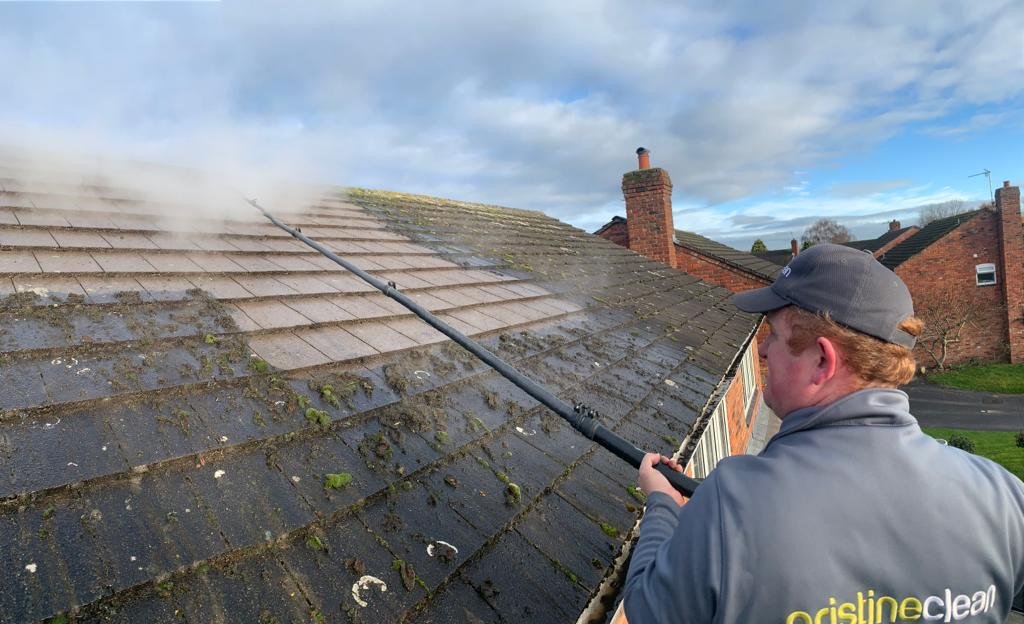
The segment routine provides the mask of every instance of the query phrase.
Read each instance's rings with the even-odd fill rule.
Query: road
[[[1014,431],[1024,430],[1024,395],[1010,395],[968,391],[943,387],[920,381],[915,381],[901,389],[909,394],[911,411],[922,426],[941,427],[981,430]]]

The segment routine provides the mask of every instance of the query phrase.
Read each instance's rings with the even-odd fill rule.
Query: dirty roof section
[[[878,260],[889,269],[893,269],[923,250],[968,220],[981,213],[983,209],[976,210],[933,221],[925,226],[918,232],[886,252]]]
[[[73,617],[81,622],[323,622],[572,621],[610,570],[641,505],[631,468],[589,443],[519,390],[399,306],[253,213],[222,218],[213,204],[180,220],[174,197],[154,198],[121,180],[72,184],[12,167],[0,171],[0,369],[0,551],[0,623]],[[387,193],[323,194],[282,218],[372,273],[396,283],[408,295],[569,401],[581,400],[601,410],[605,423],[639,446],[671,454],[697,422],[755,325],[725,301],[730,294],[538,213]]]
[[[675,242],[681,246],[714,258],[768,281],[774,281],[779,268],[775,263],[752,254],[740,251],[692,232],[680,230],[675,230]]]
[[[847,242],[842,244],[846,246],[865,251],[875,252],[880,249],[891,241],[910,230],[914,226],[909,226],[904,228],[893,230],[888,230],[882,235],[874,239],[867,239]]]

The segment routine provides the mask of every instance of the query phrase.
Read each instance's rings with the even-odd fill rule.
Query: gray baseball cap
[[[847,327],[904,347],[913,348],[917,339],[910,334],[897,328],[900,323],[914,314],[911,296],[905,284],[897,275],[877,261],[870,253],[835,244],[818,244],[799,254],[782,270],[771,286],[738,293],[731,298],[734,305],[743,311],[763,313],[792,305],[817,313],[828,312],[833,320]]]

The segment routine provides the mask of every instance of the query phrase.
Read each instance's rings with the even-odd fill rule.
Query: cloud
[[[0,71],[5,77],[4,98],[0,99],[0,133],[9,141],[212,168],[225,165],[297,179],[425,193],[537,209],[582,227],[598,226],[622,211],[620,178],[635,165],[633,150],[640,144],[652,150],[653,162],[671,172],[677,201],[694,220],[728,219],[711,206],[790,186],[796,202],[772,207],[781,214],[824,208],[851,211],[832,202],[813,204],[797,174],[890,137],[910,122],[942,124],[946,116],[966,103],[997,116],[1016,102],[1024,88],[1020,50],[1004,42],[1019,41],[1020,5],[1009,0],[939,1],[926,12],[912,1],[816,5],[810,17],[803,2],[691,4],[658,1],[642,9],[609,0],[528,1],[505,4],[384,0],[372,3],[296,2],[283,11],[278,3],[148,4],[0,3]]]
[[[874,194],[906,187],[912,185],[912,180],[908,179],[895,179],[891,180],[860,181],[832,185],[828,190],[830,194],[836,197],[843,197],[848,198]]]

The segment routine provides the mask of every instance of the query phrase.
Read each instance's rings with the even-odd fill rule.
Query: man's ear
[[[836,376],[842,361],[841,353],[833,341],[825,337],[818,337],[816,343],[819,353],[819,358],[816,369],[812,376],[812,383],[820,386],[823,385]]]

